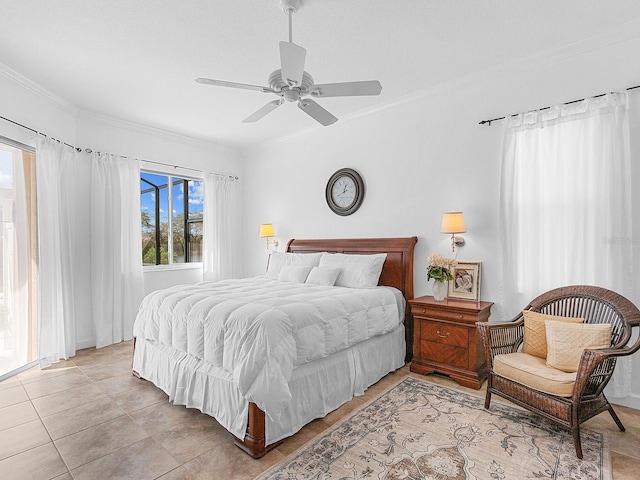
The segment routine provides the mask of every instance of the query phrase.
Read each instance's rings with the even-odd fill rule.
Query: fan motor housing
[[[295,102],[303,95],[307,94],[312,86],[314,85],[312,76],[306,72],[303,72],[303,76],[301,84],[299,87],[292,87],[287,82],[282,79],[281,70],[279,69],[269,75],[269,86],[274,90],[279,91],[281,96],[288,102]]]

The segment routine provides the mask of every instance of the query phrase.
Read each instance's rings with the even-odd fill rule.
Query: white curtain
[[[75,205],[88,200],[79,196],[76,182],[82,181],[75,176],[80,155],[72,148],[52,139],[38,135],[36,157],[38,240],[38,343],[40,366],[44,367],[75,354],[75,312],[74,297],[77,292],[78,276],[74,275],[78,237],[75,233],[79,228]]]
[[[203,277],[205,281],[214,281],[233,278],[237,275],[236,254],[238,239],[237,231],[238,221],[237,179],[231,176],[214,174],[205,172],[204,179],[205,188],[204,213]]]
[[[510,318],[536,296],[555,287],[574,284],[599,285],[632,299],[631,180],[627,93],[619,92],[545,110],[508,117],[505,129],[501,176],[500,229],[503,257],[503,315]],[[612,396],[620,397],[630,395],[631,365],[630,358],[620,359],[610,388]]]
[[[91,156],[91,265],[92,311],[95,341],[98,348],[132,338],[133,325],[143,294],[140,212],[140,174],[139,161],[108,154],[99,154],[95,152]]]

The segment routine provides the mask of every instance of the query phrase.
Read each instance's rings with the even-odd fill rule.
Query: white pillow
[[[318,266],[322,253],[300,254],[295,253],[273,252],[269,259],[268,268],[266,273],[267,277],[274,280],[278,280],[280,272],[284,266],[294,265],[295,266]]]
[[[336,267],[342,269],[336,281],[335,285],[353,288],[369,288],[376,287],[386,258],[387,253],[369,255],[330,253],[322,253],[322,257],[319,266],[326,267]]]
[[[306,279],[305,283],[312,284],[327,286],[331,286],[335,285],[335,283],[342,269],[337,268],[321,267],[313,267],[310,272]]]
[[[307,266],[294,266],[290,265],[288,266],[284,266],[281,270],[278,277],[278,281],[285,282],[304,283],[312,268],[313,267]]]

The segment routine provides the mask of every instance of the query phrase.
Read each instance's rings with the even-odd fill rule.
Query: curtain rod
[[[488,124],[490,127],[492,122],[505,119],[506,115],[501,117],[493,118],[494,119],[484,120],[479,122],[480,125]],[[568,102],[564,102],[563,105],[567,105],[583,101],[587,98],[583,98],[581,99],[573,100]],[[625,89],[627,91],[635,89],[640,88],[640,84],[635,86],[629,87]],[[607,95],[607,93],[599,94],[588,98],[596,98],[601,97]],[[546,110],[552,107],[548,106],[537,110]],[[512,116],[517,114],[512,114]]]
[[[46,135],[32,128],[26,126],[22,124],[10,119],[0,115],[0,119],[4,120],[8,122],[21,127],[25,129],[40,135],[46,136]],[[81,148],[73,146],[65,142],[61,142],[60,140],[54,139],[55,140],[69,147],[70,147],[79,152],[83,151],[82,150]]]
[[[203,173],[205,172],[203,170],[187,167],[175,165],[154,161],[142,159],[138,160],[148,163],[160,165],[187,170]],[[3,116],[0,116],[1,119],[35,133],[40,135],[47,136],[47,135],[29,127]],[[235,180],[239,180],[238,175],[223,174],[215,172],[208,172],[214,175],[226,176]],[[74,146],[51,137],[55,140],[79,152],[82,152],[82,148]],[[93,150],[89,148],[85,148],[84,151],[89,154],[93,152]],[[118,155],[122,158],[129,159],[130,157],[123,155]],[[101,152],[96,152],[97,154],[101,154]]]

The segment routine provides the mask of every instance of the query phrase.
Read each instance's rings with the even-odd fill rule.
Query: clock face
[[[354,213],[361,205],[364,195],[364,183],[360,175],[354,169],[344,168],[334,173],[327,183],[326,192],[326,198],[328,205],[336,214],[344,216]]]
[[[356,197],[356,186],[354,180],[348,176],[344,176],[338,178],[333,187],[331,194],[334,201],[340,208],[346,208],[353,204]]]

